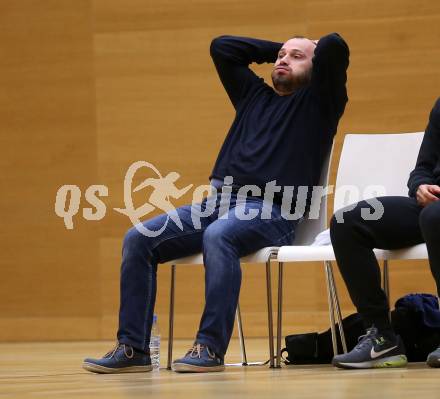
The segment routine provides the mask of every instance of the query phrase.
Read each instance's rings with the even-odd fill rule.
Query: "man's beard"
[[[292,93],[300,88],[305,86],[309,84],[311,80],[311,68],[305,71],[300,73],[285,75],[280,75],[273,71],[271,75],[273,84],[275,88],[278,92],[285,93]]]

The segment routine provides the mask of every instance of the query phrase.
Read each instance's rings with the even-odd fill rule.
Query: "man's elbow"
[[[328,35],[330,40],[333,47],[338,48],[339,51],[345,54],[348,59],[349,53],[349,48],[347,43],[341,35],[335,32]]]
[[[213,58],[217,56],[222,53],[229,40],[230,36],[224,35],[214,38],[211,42],[210,49],[210,53]]]
[[[438,133],[440,129],[440,98],[438,98],[435,103],[433,109],[432,109],[429,117],[429,121],[431,125],[435,128]],[[435,134],[438,135],[439,133]]]
[[[349,48],[347,44],[341,35],[337,33],[331,33],[324,36],[319,40],[318,45],[318,49],[322,52],[328,54],[337,54],[340,56],[345,56],[348,60],[349,54]]]

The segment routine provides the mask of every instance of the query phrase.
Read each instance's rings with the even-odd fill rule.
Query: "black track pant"
[[[377,215],[378,203],[372,206],[369,202],[361,201],[354,207],[348,207],[336,212],[331,221],[331,239],[334,249],[338,265],[352,300],[358,311],[363,317],[365,326],[369,328],[373,324],[380,329],[391,329],[388,318],[388,306],[385,294],[381,287],[380,269],[372,248],[389,249],[396,249],[426,242],[429,256],[430,268],[437,285],[437,291],[440,292],[440,200],[430,204],[424,208],[419,206],[415,199],[406,197],[389,197],[375,198],[383,205],[383,216],[377,220],[364,220],[368,214]]]

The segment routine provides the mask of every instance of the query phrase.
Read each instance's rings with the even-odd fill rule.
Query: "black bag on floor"
[[[408,361],[413,362],[426,361],[428,354],[436,349],[440,344],[440,311],[437,297],[429,294],[409,294],[397,300],[395,304],[395,308],[391,313],[391,321],[394,331],[401,337],[405,347]],[[333,350],[331,336],[331,329],[322,333],[311,333],[290,335],[285,337],[286,347],[282,350],[282,354],[287,352],[286,364],[323,364],[332,362]],[[360,336],[366,334],[360,315],[356,313],[347,317],[342,320],[348,351],[352,350],[356,345]],[[338,353],[342,353],[342,346],[340,341],[339,334],[337,334]],[[338,324],[336,330],[338,331]]]
[[[331,329],[321,333],[310,333],[289,335],[285,337],[286,347],[282,350],[282,354],[287,352],[287,356],[284,360],[286,364],[322,364],[331,363],[333,355],[333,349],[331,335]],[[364,334],[365,330],[363,326],[362,320],[359,314],[355,313],[346,317],[342,321],[344,331],[348,350],[350,351],[358,342],[358,337]],[[336,324],[338,352],[342,354],[342,344],[339,337],[338,328],[338,324]]]

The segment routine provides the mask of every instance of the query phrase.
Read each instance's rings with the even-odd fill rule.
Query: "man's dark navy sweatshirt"
[[[426,129],[418,156],[415,169],[411,173],[408,182],[409,196],[415,198],[418,187],[423,184],[436,185],[440,185],[440,98],[438,98],[430,114],[428,125]]]
[[[346,87],[346,72],[349,62],[349,50],[344,40],[337,34],[333,33],[321,38],[315,50],[310,84],[285,97],[279,95],[249,68],[250,63],[274,63],[283,44],[269,41],[240,37],[222,36],[213,40],[211,46],[211,55],[223,85],[236,111],[236,116],[218,156],[211,177],[222,180],[226,176],[232,176],[236,185],[256,185],[263,188],[267,182],[274,181],[280,186],[306,186],[311,187],[318,184],[323,162],[330,149],[340,119],[348,101]]]

